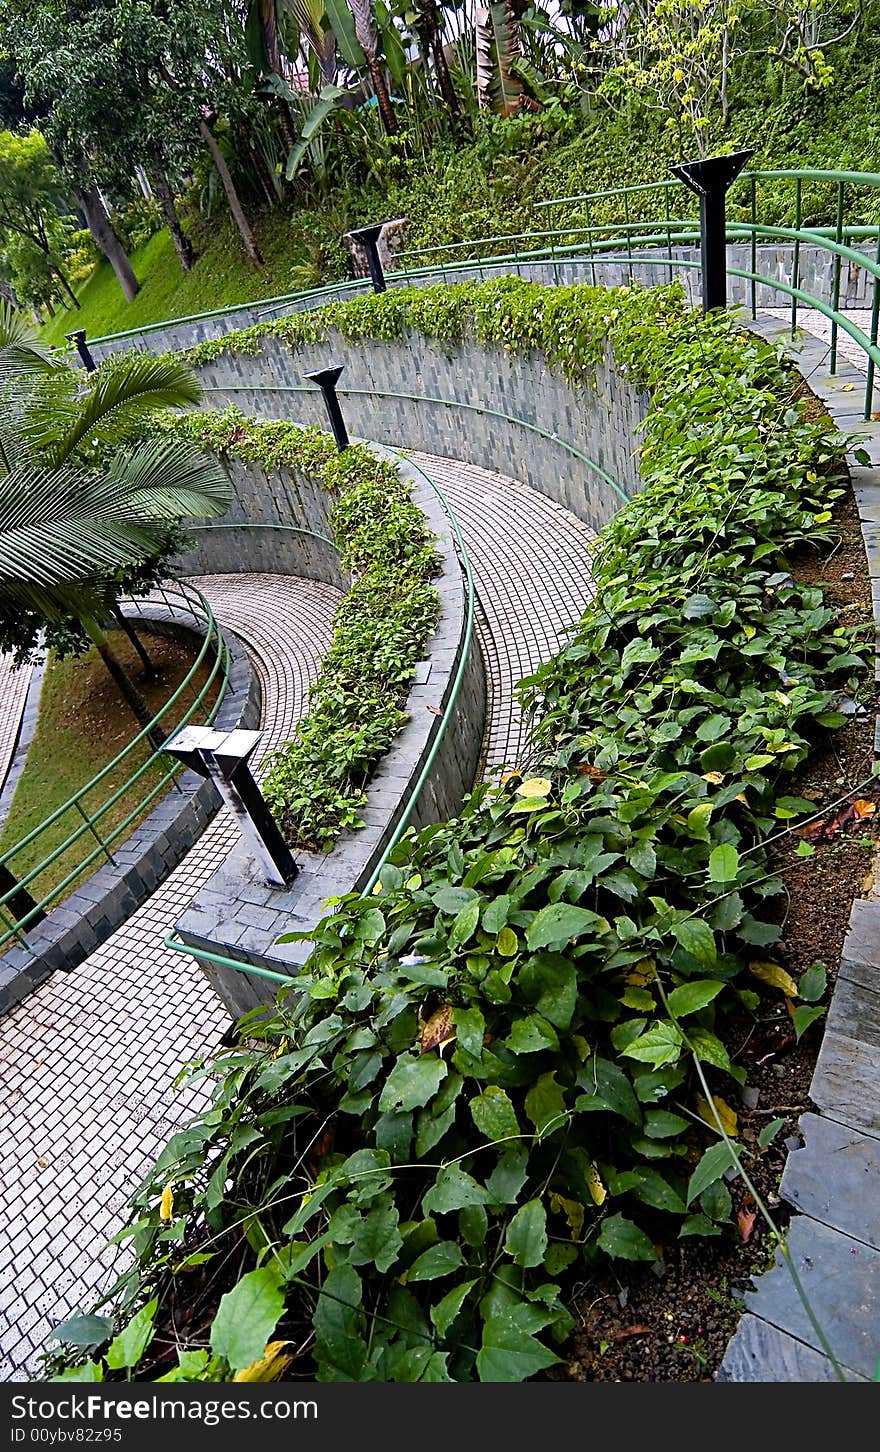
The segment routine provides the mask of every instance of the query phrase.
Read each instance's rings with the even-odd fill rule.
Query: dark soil
[[[578,1324],[569,1344],[565,1379],[613,1381],[695,1381],[713,1379],[741,1313],[751,1278],[773,1264],[773,1235],[756,1209],[744,1184],[730,1182],[735,1224],[718,1239],[673,1241],[653,1266],[603,1265],[576,1288],[569,1304]],[[797,856],[803,834],[786,832],[770,848],[771,865],[784,878],[783,940],[765,953],[796,978],[818,960],[827,966],[829,1000],[838,969],[853,899],[872,891],[880,792],[872,777],[876,699],[864,698],[859,711],[792,780],[791,793],[815,801],[824,830],[812,856]],[[722,1035],[733,1058],[749,1070],[739,1103],[731,1080],[718,1077],[712,1088],[727,1098],[738,1114],[740,1143],[755,1154],[748,1171],[780,1231],[785,1229],[791,1212],[777,1194],[787,1152],[798,1145],[797,1120],[813,1106],[808,1096],[825,1019],[808,1029],[797,1044],[783,995],[756,982],[748,985],[762,990],[757,1016],[728,1024]],[[841,623],[867,626],[871,619],[871,594],[861,530],[854,499],[849,488],[834,514],[840,540],[828,555],[802,558],[790,567],[794,580],[823,586],[825,600],[836,608]],[[756,1139],[762,1128],[777,1117],[784,1121],[770,1146],[761,1150]],[[853,813],[853,801],[863,802],[864,817]]]

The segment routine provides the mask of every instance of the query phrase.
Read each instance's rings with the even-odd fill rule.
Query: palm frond
[[[47,469],[24,463],[0,479],[0,607],[15,607],[42,612],[54,619],[78,612],[84,604],[104,598],[107,576],[137,565],[163,548],[169,522],[185,516],[209,517],[223,512],[229,501],[229,483],[218,464],[189,445],[165,442],[145,444],[115,457],[105,472],[75,466]]]
[[[143,519],[170,521],[181,519],[214,517],[225,512],[231,499],[229,479],[217,462],[194,446],[183,442],[163,440],[143,444],[112,459],[105,477],[115,484],[124,507]]]
[[[28,413],[26,425],[32,448],[47,455],[55,465],[60,465],[86,440],[112,444],[129,437],[142,422],[159,408],[192,406],[200,401],[201,388],[192,369],[174,359],[142,354],[133,354],[120,358],[107,360],[91,378],[88,393],[73,399],[69,408],[64,410],[62,427],[57,429],[57,401],[50,410],[45,408],[38,392]]]
[[[23,375],[52,370],[58,366],[51,358],[47,349],[40,341],[31,323],[6,300],[0,300],[0,387]]]

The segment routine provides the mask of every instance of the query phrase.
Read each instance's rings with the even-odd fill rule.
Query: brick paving
[[[18,669],[13,668],[11,655],[0,654],[0,701],[2,705],[0,712],[0,792],[5,782],[14,756],[33,668],[27,665]]]
[[[553,656],[563,644],[566,631],[579,620],[592,594],[591,559],[595,533],[560,504],[526,485],[478,467],[415,451],[407,455],[441,487],[458,519],[472,564],[478,605],[475,625],[486,664],[491,696],[485,765],[485,778],[496,780],[502,769],[519,764],[525,744],[525,728],[514,692],[515,684]]]
[[[191,853],[138,912],[76,971],[56,974],[0,1022],[0,1223],[0,1376],[23,1380],[35,1370],[36,1353],[51,1325],[90,1301],[109,1280],[121,1254],[105,1242],[119,1227],[128,1195],[175,1128],[205,1103],[204,1090],[172,1088],[182,1064],[211,1049],[230,1022],[221,1004],[192,962],[165,948],[163,940],[195,892],[226,856],[237,837],[237,826],[225,814],[215,818]],[[248,642],[263,690],[263,754],[287,740],[300,714],[319,661],[328,644],[339,592],[323,584],[286,577],[225,575],[197,579],[221,623]]]

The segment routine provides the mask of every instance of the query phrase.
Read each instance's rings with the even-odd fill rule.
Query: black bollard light
[[[302,372],[301,376],[314,383],[321,389],[332,432],[340,453],[349,447],[349,439],[336,392],[336,385],[345,365],[334,365],[326,368]]]
[[[754,149],[746,149],[734,153],[671,166],[672,173],[700,197],[701,258],[703,303],[704,313],[727,306],[726,237],[726,193],[754,154]]]
[[[87,372],[95,372],[97,366],[89,349],[86,342],[86,329],[80,329],[65,334],[66,338],[74,342],[78,354]]]
[[[350,235],[362,244],[365,252],[371,280],[373,285],[374,292],[379,293],[388,290],[378,249],[378,240],[385,224],[380,224],[352,230]]]
[[[225,731],[203,726],[188,726],[182,728],[165,743],[165,750],[199,774],[211,780],[228,809],[237,821],[242,835],[265,880],[277,886],[288,886],[297,875],[298,867],[277,826],[250,768],[249,761],[261,737],[261,731],[237,730]]]

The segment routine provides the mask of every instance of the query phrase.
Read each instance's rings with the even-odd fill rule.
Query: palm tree
[[[372,0],[348,0],[348,6],[353,16],[356,38],[366,58],[380,114],[386,131],[390,134],[396,134],[399,128],[389,94],[382,65],[378,53],[378,37],[373,18]]]
[[[73,619],[93,643],[141,727],[150,724],[150,710],[114,654],[102,624],[125,589],[126,577],[167,552],[174,527],[184,518],[213,516],[224,512],[229,500],[228,480],[215,462],[188,443],[142,437],[149,419],[161,409],[197,404],[201,391],[192,371],[176,361],[138,353],[109,360],[84,383],[84,375],[48,355],[25,320],[5,303],[0,304],[0,608],[8,620],[17,611],[24,630],[33,631],[35,621],[54,626]]]

